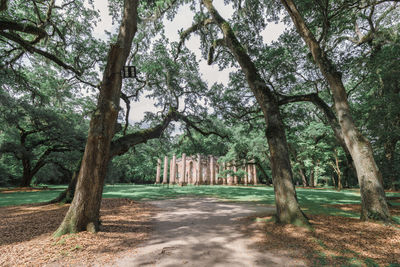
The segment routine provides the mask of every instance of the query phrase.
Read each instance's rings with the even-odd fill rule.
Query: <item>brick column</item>
[[[223,181],[223,185],[226,185],[227,183],[227,179],[225,175],[222,177]],[[224,161],[223,166],[223,171],[226,171],[227,169],[226,165],[227,167],[227,165]]]
[[[176,181],[176,155],[173,155],[172,162],[171,160],[170,176],[170,184],[174,184],[176,183],[175,179]]]
[[[214,158],[215,157],[211,156],[210,161],[210,185],[214,185],[215,179],[215,163]]]
[[[163,179],[162,183],[165,184],[169,183],[168,182],[168,177],[167,179],[168,171],[168,156],[165,156],[164,159],[164,166],[163,175]]]
[[[246,163],[245,162],[244,169],[244,174],[243,181],[244,179],[243,183],[246,187],[248,183],[248,167]]]
[[[254,185],[257,185],[258,184],[258,180],[257,175],[256,165],[254,163],[253,168],[253,181]]]
[[[186,183],[185,179],[186,169],[186,155],[184,152],[182,155],[182,159],[181,163],[182,161],[181,171],[180,184],[182,185]]]
[[[250,164],[247,165],[248,180],[248,184],[252,184],[252,175],[253,177],[252,170],[252,165]]]
[[[229,186],[233,185],[233,178],[231,173],[229,172],[232,170],[231,163],[228,163],[227,168],[228,172],[229,171],[227,175],[227,183]]]
[[[210,184],[210,157],[209,155],[206,159],[206,166],[205,173],[204,184]]]
[[[201,156],[202,155],[198,154],[198,157],[197,162],[198,160],[197,167],[197,177],[196,184],[198,185],[202,184],[202,171]]]
[[[156,179],[155,184],[159,184],[160,183],[161,167],[161,159],[157,159],[157,168]]]
[[[234,185],[238,185],[238,176],[236,175],[237,169],[236,165],[233,166],[233,171],[235,172],[234,176],[234,180],[233,181]]]

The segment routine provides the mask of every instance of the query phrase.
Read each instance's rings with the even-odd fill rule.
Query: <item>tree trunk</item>
[[[395,163],[395,153],[396,145],[398,141],[397,139],[391,139],[384,143],[384,148],[386,163],[388,171],[387,171],[389,178],[390,189],[392,190],[396,190],[397,189],[396,185],[397,179]]]
[[[337,189],[339,191],[341,191],[342,187],[341,178],[341,172],[340,168],[339,159],[336,148],[334,151],[335,163],[335,171],[337,175],[338,184]]]
[[[305,174],[305,170],[301,167],[299,169],[299,173],[302,179],[302,181],[303,187],[307,187],[308,185],[308,183],[307,178]]]
[[[74,197],[75,190],[76,188],[78,173],[79,172],[75,171],[74,172],[71,177],[72,177],[70,181],[67,189],[62,192],[54,199],[48,202],[47,203],[47,204],[60,203],[71,203]]]
[[[24,157],[25,158],[22,158],[23,173],[20,184],[20,187],[29,187],[31,183],[31,181],[33,177],[31,174],[31,164],[29,159]]]
[[[266,185],[270,186],[271,185],[269,181],[270,181],[270,179],[268,175],[264,169],[258,161],[257,160],[256,164],[259,169],[264,177],[265,177],[266,183]]]
[[[48,202],[49,204],[62,202],[65,203],[71,203],[74,197],[74,195],[76,188],[78,174],[81,166],[82,161],[82,157],[79,161],[79,162],[73,172],[72,172],[68,170],[71,174],[69,183],[68,184],[68,188],[66,189],[62,192],[54,199]],[[61,168],[65,168],[61,165],[60,166]]]
[[[39,160],[33,168],[32,168],[30,159],[25,157],[22,159],[23,171],[23,175],[20,183],[20,187],[30,187],[31,183],[33,178],[37,173],[45,164],[45,162],[43,160]]]
[[[293,0],[281,0],[292,19],[299,33],[308,46],[315,61],[329,85],[333,96],[335,109],[342,132],[347,146],[353,159],[355,165],[359,183],[362,202],[361,220],[367,220],[371,219],[385,221],[390,221],[390,215],[383,188],[380,181],[381,175],[375,162],[373,155],[372,148],[369,142],[359,131],[355,126],[347,99],[347,95],[340,74],[322,49],[312,33],[308,28],[305,22],[294,3]]]
[[[263,112],[266,123],[266,134],[268,141],[270,152],[272,174],[274,182],[276,209],[277,207],[277,222],[285,224],[309,225],[307,218],[301,210],[299,206],[293,181],[291,166],[290,162],[287,142],[285,134],[284,125],[280,113],[278,102],[272,91],[266,84],[259,74],[254,64],[244,48],[239,42],[230,26],[220,15],[215,9],[211,0],[203,0],[203,3],[206,7],[211,15],[213,20],[223,32],[225,44],[230,50],[240,65],[246,77],[247,82]]]
[[[316,187],[318,184],[319,172],[319,168],[318,170],[320,163],[319,159],[318,161],[317,159],[316,167],[314,171],[314,174],[313,187]]]
[[[331,176],[332,183],[335,189],[337,188],[337,186],[334,173],[332,171]]]
[[[20,183],[20,187],[30,187],[31,182],[33,178],[33,176],[31,172],[31,168],[29,163],[23,162],[23,175]]]
[[[314,169],[311,169],[310,174],[310,181],[309,185],[310,187],[314,187],[315,183],[315,180]]]
[[[68,233],[73,233],[86,230],[90,232],[95,232],[99,230],[99,216],[103,187],[109,159],[110,146],[111,140],[114,134],[114,129],[119,109],[119,104],[122,82],[121,71],[130,52],[132,40],[137,30],[137,12],[138,0],[124,0],[123,16],[117,40],[115,44],[111,45],[107,60],[107,64],[104,72],[96,111],[92,114],[87,142],[80,170],[78,175],[75,195],[70,207],[63,221],[60,226],[53,235],[58,236]]]

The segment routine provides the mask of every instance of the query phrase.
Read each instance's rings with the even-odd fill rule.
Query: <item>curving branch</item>
[[[159,138],[162,134],[164,130],[168,127],[171,121],[177,120],[177,110],[171,109],[161,123],[151,128],[138,131],[124,136],[119,138],[111,143],[110,154],[110,159],[118,155],[121,155],[125,153],[132,147],[138,144],[145,143],[149,140]]]
[[[181,121],[185,123],[188,129],[191,128],[206,136],[212,135],[216,135],[222,138],[229,138],[229,136],[224,134],[219,133],[215,131],[206,131],[202,129],[196,125],[197,122],[192,121],[186,116],[175,109],[170,107],[169,111],[161,123],[153,127],[146,129],[137,131],[133,133],[125,135],[119,138],[111,143],[110,154],[110,160],[114,157],[126,153],[130,148],[142,143],[145,143],[149,140],[159,138],[172,121]]]
[[[176,61],[177,58],[186,39],[193,33],[210,24],[212,24],[215,22],[210,18],[206,18],[193,25],[187,29],[183,31],[180,35],[180,41],[178,45],[177,52],[174,60]]]
[[[126,109],[125,120],[125,125],[123,130],[123,134],[125,137],[129,122],[130,106],[130,102],[129,97],[125,94],[121,92],[121,99],[125,102],[127,110]]]
[[[23,32],[29,34],[37,35],[41,39],[47,36],[47,32],[43,29],[33,25],[29,24],[20,23],[7,20],[0,20],[0,31],[8,30],[15,31]]]
[[[215,135],[216,135],[224,139],[229,139],[229,136],[225,134],[220,133],[216,131],[207,131],[202,129],[196,125],[196,122],[191,121],[188,117],[180,113],[179,113],[176,114],[177,118],[178,119],[182,121],[186,124],[187,128],[192,128],[204,136]]]
[[[170,3],[166,5],[166,6],[164,9],[158,8],[154,15],[146,18],[139,18],[139,22],[149,23],[150,22],[154,22],[156,21],[164,15],[177,1],[178,0],[172,0],[174,1],[170,1]]]
[[[214,64],[212,63],[217,59],[218,55],[214,57],[214,53],[216,48],[219,46],[225,46],[224,40],[222,39],[217,39],[219,40],[215,40],[210,47],[209,50],[207,62],[208,65]]]
[[[311,102],[322,111],[330,126],[334,133],[335,138],[338,143],[342,148],[345,153],[348,164],[351,166],[353,165],[353,160],[351,155],[346,145],[343,134],[336,116],[331,107],[322,99],[321,99],[317,93],[311,93],[311,94],[288,96],[282,95],[280,93],[278,104],[283,105],[290,103],[301,102]]]
[[[0,36],[2,36],[17,43],[31,53],[36,53],[45,57],[49,59],[60,66],[68,70],[70,70],[79,76],[83,73],[72,66],[65,63],[59,58],[56,56],[50,53],[37,48],[30,43],[25,40],[18,35],[13,33],[9,33],[2,31],[0,31]]]

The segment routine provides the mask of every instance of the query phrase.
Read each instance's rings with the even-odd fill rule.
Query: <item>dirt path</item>
[[[114,262],[111,266],[194,266],[198,267],[205,266],[227,266],[231,267],[242,266],[303,266],[305,265],[285,257],[274,256],[271,252],[258,252],[253,241],[238,230],[237,219],[274,210],[270,207],[224,202],[210,198],[181,198],[149,202],[162,210],[154,217],[155,231],[149,241],[140,246],[134,255],[129,255]]]

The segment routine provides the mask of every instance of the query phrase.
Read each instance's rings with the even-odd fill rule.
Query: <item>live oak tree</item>
[[[92,37],[93,22],[97,19],[98,13],[92,9],[84,7],[84,1],[79,0],[71,1],[57,1],[53,0],[39,1],[35,0],[29,1],[5,1],[6,4],[0,12],[0,38],[2,42],[0,44],[1,49],[0,58],[2,58],[1,69],[25,65],[27,57],[31,55],[39,55],[44,60],[51,62],[65,70],[66,75],[80,75],[85,71],[89,72],[94,61],[98,60],[102,54],[99,50],[101,42]]]
[[[390,216],[381,179],[381,174],[375,162],[371,146],[368,140],[363,136],[354,123],[351,113],[351,110],[347,98],[346,90],[342,80],[342,75],[338,70],[321,45],[320,41],[324,39],[325,32],[323,32],[319,41],[310,30],[294,2],[290,0],[283,0],[281,1],[291,18],[299,33],[302,37],[307,45],[313,58],[330,86],[338,119],[345,141],[354,161],[359,181],[362,201],[362,206],[361,219],[366,220],[372,219],[386,221],[390,221]],[[325,3],[327,10],[329,7],[329,1]],[[329,30],[329,24],[324,27],[326,31]]]
[[[0,144],[0,152],[12,155],[19,163],[9,164],[21,166],[20,180],[18,184],[24,187],[30,186],[33,179],[42,168],[52,164],[60,170],[64,170],[84,146],[85,123],[81,116],[75,112],[78,107],[70,91],[70,85],[57,77],[44,77],[52,71],[45,71],[37,64],[34,69],[19,71],[17,80],[13,80],[11,75],[6,79],[0,78],[3,82],[0,91],[1,112],[0,121],[3,129],[2,133],[5,138]],[[60,154],[65,154],[66,158],[62,162]],[[30,77],[40,77],[35,79]]]
[[[99,216],[104,180],[109,159],[110,146],[114,133],[114,127],[118,116],[120,95],[122,82],[121,71],[130,53],[132,41],[137,29],[137,14],[138,0],[129,1],[124,1],[123,14],[118,36],[116,42],[111,44],[107,59],[107,64],[105,68],[98,98],[97,108],[93,114],[91,120],[87,142],[79,173],[77,179],[77,184],[74,198],[68,211],[63,221],[54,235],[61,235],[86,230],[90,232],[96,232],[99,228]]]
[[[272,174],[274,182],[276,206],[277,208],[277,221],[284,224],[291,223],[302,225],[309,225],[308,220],[300,209],[293,183],[292,173],[284,127],[280,113],[278,102],[271,89],[261,77],[256,67],[243,46],[238,40],[233,30],[227,21],[222,18],[214,7],[211,1],[204,0],[202,3],[210,14],[182,34],[183,39],[192,32],[202,27],[214,24],[219,28],[223,35],[223,39],[219,41],[214,39],[215,43],[221,44],[227,47],[239,64],[246,77],[247,82],[260,106],[265,118],[266,126],[266,134],[268,141],[270,153]]]
[[[131,136],[127,135],[112,142],[115,132],[114,126],[116,123],[119,110],[119,101],[121,94],[122,80],[121,71],[126,62],[131,51],[132,43],[137,30],[138,22],[138,9],[139,1],[131,1],[125,0],[122,12],[122,18],[118,35],[115,42],[111,44],[107,59],[107,63],[103,75],[103,79],[99,87],[99,94],[97,107],[92,116],[89,130],[88,139],[78,175],[74,198],[68,211],[58,230],[53,234],[57,236],[73,232],[84,231],[95,232],[99,230],[99,214],[103,187],[109,161],[112,156],[124,153],[132,146],[132,140],[135,140],[135,133]],[[179,79],[174,79],[176,78],[166,65],[166,71],[162,77],[166,87],[172,94],[171,99],[179,102],[179,90],[174,90],[180,86]],[[175,116],[178,103],[166,102],[164,107],[169,109],[167,117]],[[144,130],[144,134],[138,135],[139,139],[143,137],[149,139],[146,135],[148,131]],[[152,84],[152,81],[144,81],[145,85]],[[167,2],[166,9],[170,8]],[[166,126],[162,125],[157,128],[162,128]],[[187,80],[185,84],[191,84]],[[194,81],[199,80],[194,77]],[[174,55],[179,56],[178,52]]]

